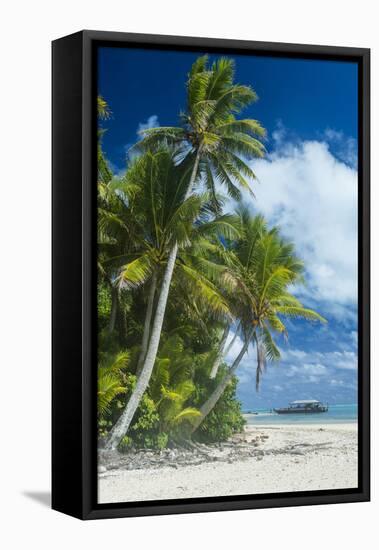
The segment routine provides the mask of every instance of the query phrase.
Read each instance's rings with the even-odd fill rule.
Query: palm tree
[[[256,120],[246,119],[237,119],[235,115],[257,99],[257,95],[251,87],[234,84],[234,60],[222,58],[215,62],[209,68],[207,56],[202,56],[194,63],[188,77],[187,88],[187,112],[182,114],[182,127],[164,127],[149,129],[143,132],[144,137],[137,146],[142,150],[159,148],[162,144],[174,146],[178,159],[184,159],[182,163],[188,171],[189,176],[186,186],[184,201],[190,198],[196,183],[202,178],[213,197],[214,207],[220,209],[216,191],[216,182],[224,186],[231,197],[239,199],[241,195],[238,188],[251,189],[246,178],[255,179],[255,174],[245,160],[264,156],[264,147],[258,138],[262,138],[266,132]],[[174,241],[169,254],[157,304],[147,352],[138,382],[118,425],[108,443],[108,448],[115,448],[128,429],[135,412],[149,382],[157,354],[164,317],[179,244]]]
[[[207,195],[193,195],[185,198],[188,178],[188,171],[183,163],[177,165],[170,151],[162,147],[154,152],[148,152],[133,162],[124,179],[115,186],[119,199],[126,190],[128,208],[127,213],[133,220],[133,226],[139,227],[132,240],[135,246],[117,260],[121,263],[117,278],[118,283],[122,288],[132,289],[145,284],[150,284],[140,355],[137,367],[138,381],[125,409],[108,437],[107,448],[112,448],[114,440],[120,440],[124,434],[123,428],[126,414],[130,415],[129,403],[134,397],[134,393],[141,387],[140,380],[144,373],[140,367],[146,353],[146,348],[152,337],[151,322],[153,312],[156,290],[163,282],[162,272],[170,258],[170,252],[174,242],[180,254],[175,256],[178,276],[186,286],[186,295],[196,294],[196,299],[205,302],[210,310],[225,316],[228,310],[223,298],[208,276],[210,271],[220,268],[205,258],[195,261],[196,255],[203,255],[211,245],[208,238],[217,234],[230,238],[239,236],[233,225],[233,217],[229,215],[218,216],[215,220]],[[129,425],[132,416],[127,418]]]
[[[208,239],[215,234],[231,237],[238,235],[238,230],[234,226],[234,217],[230,215],[219,216],[215,219],[210,219],[210,206],[206,195],[193,196],[184,200],[186,173],[182,174],[182,167],[176,165],[170,151],[164,147],[154,153],[148,152],[133,162],[122,181],[113,182],[113,189],[120,199],[124,193],[127,205],[121,221],[125,228],[132,218],[134,226],[139,228],[131,240],[129,231],[127,235],[127,242],[133,241],[135,247],[113,259],[118,262],[119,267],[116,279],[120,287],[130,289],[144,285],[149,287],[141,350],[137,367],[137,376],[146,353],[147,344],[150,338],[151,322],[154,306],[154,300],[162,269],[166,263],[173,239],[178,243],[180,256],[177,261],[181,279],[196,286],[200,296],[204,296],[211,308],[217,311],[225,308],[208,276],[211,269],[215,270],[217,266],[211,262],[199,257],[208,252],[210,244]],[[199,259],[195,264],[196,254]]]
[[[103,160],[102,177],[98,177],[98,195],[97,199],[98,205],[97,211],[98,215],[98,221],[97,225],[98,233],[98,272],[100,276],[100,280],[104,281],[111,293],[111,311],[108,328],[109,332],[113,332],[115,325],[119,301],[120,288],[117,282],[117,277],[120,267],[120,259],[130,250],[131,246],[135,239],[138,228],[128,206],[114,190],[114,179],[110,171],[107,167],[108,166],[103,156]],[[107,168],[108,172],[104,170]]]
[[[221,265],[226,265],[227,269],[223,272],[222,277],[224,285],[223,294],[234,319],[239,320],[235,327],[234,335],[226,348],[226,343],[231,330],[230,320],[226,320],[225,328],[221,338],[219,348],[210,372],[210,378],[215,379],[224,356],[229,352],[239,334],[244,338],[248,330],[245,328],[250,326],[250,311],[246,308],[246,304],[251,300],[251,295],[245,283],[246,271],[249,267],[257,241],[267,229],[266,223],[262,216],[251,217],[247,209],[241,206],[236,216],[235,226],[239,228],[242,238],[231,242],[218,243],[217,252]],[[236,248],[239,248],[240,254],[236,254]]]
[[[100,120],[105,120],[109,119],[112,113],[106,100],[100,95],[98,96],[97,97],[97,115]]]
[[[111,264],[107,263],[107,269],[104,268],[103,260],[109,260],[108,245],[113,245],[112,255],[115,255],[114,247],[121,249],[124,243],[123,239],[124,227],[119,215],[122,205],[118,199],[113,193],[111,187],[113,175],[103,151],[102,146],[102,138],[105,130],[99,127],[98,132],[97,161],[97,168],[98,212],[98,244],[99,248],[98,261],[98,270],[101,276],[111,290],[111,313],[108,328],[109,332],[113,332],[115,326],[119,297],[119,293],[117,287],[114,283],[114,271]],[[109,119],[111,115],[110,109],[107,103],[102,96],[97,96],[97,116],[99,121],[103,121]]]
[[[196,390],[193,382],[194,364],[192,354],[186,353],[182,339],[175,333],[166,339],[160,349],[149,387],[149,393],[154,401],[160,417],[160,432],[167,435],[171,439],[175,441],[182,441],[187,434],[194,418],[200,417],[200,412],[194,406],[188,406],[187,402]]]
[[[131,290],[148,283],[149,289],[141,358],[145,355],[151,321],[152,309],[157,283],[157,270],[167,254],[167,239],[171,238],[172,231],[185,232],[184,222],[191,226],[193,216],[199,208],[199,199],[188,201],[183,205],[183,192],[176,193],[178,170],[169,151],[162,149],[154,153],[147,153],[133,162],[123,178],[111,178],[98,182],[98,257],[99,271],[112,289],[112,304],[110,320],[110,330],[114,325],[114,306],[113,297],[123,289]]]
[[[303,264],[295,254],[293,245],[281,238],[277,228],[268,230],[264,219],[260,216],[252,217],[246,209],[240,209],[239,213],[243,229],[243,236],[225,256],[228,263],[227,277],[234,282],[236,306],[240,312],[240,320],[244,337],[241,350],[227,372],[217,384],[213,392],[200,408],[201,415],[193,422],[193,432],[197,429],[216,404],[228,385],[252,342],[256,345],[257,355],[256,380],[256,389],[258,389],[261,376],[267,360],[280,360],[280,353],[272,334],[288,334],[283,318],[297,318],[313,321],[325,322],[324,318],[314,311],[304,307],[301,302],[287,290],[292,284],[303,282]]]
[[[103,354],[99,362],[98,373],[98,390],[97,394],[98,408],[98,413],[100,420],[106,416],[109,415],[112,401],[117,397],[126,392],[125,381],[125,370],[128,368],[130,357],[129,353],[125,351],[114,354]]]
[[[101,144],[101,139],[103,135],[105,130],[99,127],[98,132],[98,139],[97,160],[98,182],[107,183],[111,180],[112,175],[107,162],[104,155]],[[98,121],[103,121],[109,119],[111,115],[110,109],[107,103],[102,96],[97,96],[97,115]]]

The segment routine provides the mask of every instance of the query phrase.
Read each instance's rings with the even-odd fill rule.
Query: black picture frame
[[[368,501],[370,497],[370,198],[370,50],[359,48],[273,43],[233,40],[106,32],[85,30],[52,42],[52,84],[53,106],[52,139],[53,221],[52,364],[52,508],[81,519],[90,519],[274,507]],[[314,59],[352,60],[359,64],[359,144],[358,161],[359,185],[358,206],[359,278],[358,330],[359,388],[358,403],[359,485],[357,489],[324,490],[320,491],[125,503],[115,504],[97,504],[96,494],[97,468],[96,437],[96,317],[94,308],[96,293],[96,187],[94,183],[96,172],[96,48],[100,45],[219,52]]]

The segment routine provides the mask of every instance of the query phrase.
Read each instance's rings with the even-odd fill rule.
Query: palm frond
[[[178,414],[172,419],[172,424],[176,425],[180,425],[183,421],[189,421],[190,423],[200,416],[201,416],[201,412],[197,409],[193,407],[186,407]]]
[[[207,98],[216,100],[227,89],[233,84],[234,75],[235,71],[235,63],[233,59],[221,57],[212,64],[211,71],[211,75],[209,79],[207,93]]]
[[[153,268],[152,262],[149,254],[144,254],[129,263],[124,265],[120,270],[120,273],[117,278],[117,281],[121,289],[122,288],[135,288],[145,283],[149,278],[152,272]]]
[[[101,95],[100,95],[98,96],[97,97],[97,113],[99,118],[103,120],[105,120],[109,119],[111,115],[111,111],[107,103]]]
[[[276,311],[281,314],[288,317],[301,318],[310,321],[318,321],[324,323],[328,321],[315,311],[303,307],[299,307],[283,305],[284,306],[277,306]]]
[[[235,133],[240,134],[246,134],[263,138],[266,136],[266,130],[262,126],[257,120],[249,119],[234,119],[231,121],[223,124],[218,127],[218,132],[220,135],[232,137]]]
[[[183,275],[187,276],[188,280],[196,289],[198,299],[208,306],[213,312],[223,316],[231,317],[231,314],[228,305],[224,298],[212,283],[196,270],[187,265],[181,265],[180,268]]]
[[[141,140],[131,148],[138,151],[157,150],[164,147],[176,146],[186,139],[186,135],[184,131],[181,127],[159,127],[155,128],[150,128],[141,131]]]

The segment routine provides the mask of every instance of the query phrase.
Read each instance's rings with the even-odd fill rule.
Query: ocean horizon
[[[293,424],[321,424],[356,423],[358,417],[357,404],[340,404],[336,405],[329,405],[329,409],[326,413],[308,414],[296,414],[280,415],[276,413],[271,409],[260,409],[244,411],[243,413],[248,425]]]

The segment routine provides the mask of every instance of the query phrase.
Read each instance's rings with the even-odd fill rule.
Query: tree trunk
[[[211,370],[210,374],[210,378],[213,379],[216,377],[218,370],[219,367],[223,358],[225,345],[226,343],[229,332],[229,325],[227,325],[224,330],[220,343],[219,349]]]
[[[147,350],[150,336],[151,324],[152,317],[153,311],[154,299],[156,290],[157,282],[157,277],[156,272],[154,272],[152,278],[148,299],[142,340],[141,349],[137,365],[136,373],[137,379],[141,373]]]
[[[110,333],[114,331],[117,314],[118,300],[118,290],[112,284],[111,293],[111,309],[109,322],[108,329]]]
[[[254,335],[254,339],[256,344],[257,356],[256,381],[256,390],[258,393],[261,377],[263,373],[266,369],[266,360],[265,351],[263,345],[259,340],[256,333]]]
[[[239,326],[237,326],[237,328],[235,332],[234,336],[231,341],[228,345],[225,351],[224,355],[226,356],[229,352],[235,342],[238,335]]]
[[[142,397],[148,386],[154,366],[160,340],[169,291],[178,250],[178,246],[176,242],[170,251],[163,279],[160,293],[155,313],[154,320],[145,360],[134,390],[123,412],[114,426],[111,431],[105,446],[105,450],[112,450],[116,449],[123,436],[126,434]],[[201,152],[201,147],[199,147],[196,157],[188,187],[184,200],[190,196],[196,178]]]
[[[235,373],[235,372],[247,350],[251,340],[251,337],[247,338],[238,355],[234,361],[228,372],[217,386],[210,396],[200,409],[201,416],[195,419],[195,421],[192,427],[192,433],[196,431],[206,417],[213,409],[224,392],[229,383],[232,379]]]

